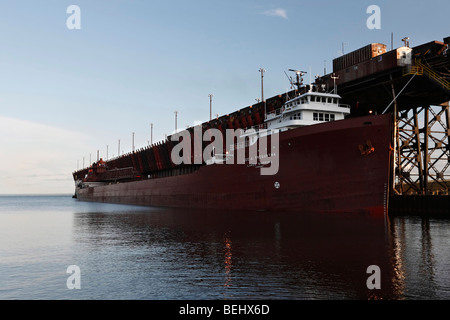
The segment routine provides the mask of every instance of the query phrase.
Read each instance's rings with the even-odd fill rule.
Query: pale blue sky
[[[332,60],[340,55],[343,42],[346,53],[373,42],[385,43],[390,48],[391,32],[394,32],[394,47],[400,47],[402,37],[409,36],[411,46],[450,36],[449,0],[409,1],[400,0],[342,1],[337,0],[309,1],[224,0],[220,1],[76,0],[9,1],[0,0],[0,193],[73,193],[71,173],[84,158],[87,166],[90,153],[94,160],[98,148],[102,157],[106,157],[106,146],[109,145],[109,157],[117,154],[118,138],[124,152],[130,151],[133,131],[136,147],[143,147],[150,139],[150,123],[154,123],[154,142],[161,140],[174,129],[174,111],[178,110],[178,128],[209,119],[209,94],[213,93],[213,114],[223,115],[254,103],[260,96],[260,67],[267,69],[264,79],[266,98],[287,91],[289,84],[284,72],[290,68],[311,70],[312,75],[323,74],[325,61],[328,73],[332,70]],[[73,3],[81,8],[81,30],[68,30],[66,8]],[[378,5],[381,10],[381,30],[371,30],[366,27],[368,5]]]

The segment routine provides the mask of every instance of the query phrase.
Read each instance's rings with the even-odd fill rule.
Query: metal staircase
[[[425,65],[420,59],[415,59],[415,61],[414,65],[412,65],[406,68],[405,69],[403,73],[404,76],[409,75],[424,75],[434,82],[437,85],[441,87],[449,93],[450,93],[450,81],[446,80],[443,76],[439,75],[437,72],[430,67]]]

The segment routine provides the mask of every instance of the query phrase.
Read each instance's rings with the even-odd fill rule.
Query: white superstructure
[[[340,103],[341,98],[338,94],[322,92],[311,85],[310,90],[296,97],[289,100],[280,108],[272,112],[266,114],[264,123],[250,128],[243,129],[238,142],[229,145],[230,154],[220,155],[214,155],[206,164],[224,163],[227,157],[231,156],[235,150],[244,148],[255,144],[262,137],[269,136],[273,133],[282,132],[300,127],[307,126],[333,121],[343,120],[346,116],[350,114],[350,106]]]
[[[257,141],[257,139],[275,132],[279,132],[301,127],[332,121],[343,120],[345,116],[350,114],[350,105],[340,104],[341,97],[337,94],[321,92],[311,90],[303,94],[287,101],[282,108],[266,114],[265,121],[263,125],[256,126],[252,128],[247,128],[241,137],[248,137],[250,141],[250,145]]]
[[[340,95],[320,92],[312,92],[310,91],[290,100],[286,102],[282,108],[267,114],[265,120],[268,130],[278,129],[282,131],[302,126],[306,126],[329,121],[343,120],[346,115],[350,114],[350,106],[341,104],[339,103],[341,98]]]

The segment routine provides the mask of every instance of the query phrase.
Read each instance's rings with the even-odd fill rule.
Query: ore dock
[[[409,38],[403,38],[404,46],[390,51],[382,44],[372,44],[342,56],[333,61],[333,72],[316,80],[330,87],[337,87],[344,101],[352,107],[352,116],[376,113],[393,113],[394,123],[393,160],[391,174],[391,184],[389,194],[389,214],[394,215],[402,214],[415,215],[428,215],[450,217],[450,198],[449,194],[450,178],[450,116],[449,111],[450,89],[450,36],[440,41],[433,41],[413,47],[409,46]]]

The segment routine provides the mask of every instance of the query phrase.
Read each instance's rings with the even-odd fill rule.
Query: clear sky
[[[252,104],[261,96],[259,68],[266,69],[264,80],[265,99],[289,90],[289,83],[284,72],[291,68],[309,71],[312,76],[332,71],[332,60],[342,54],[342,46],[345,53],[375,42],[385,43],[390,48],[392,31],[396,48],[402,45],[401,39],[408,35],[413,46],[450,36],[450,2],[446,0],[388,0],[345,0],[304,1],[300,0],[173,0],[169,1],[143,0],[14,0],[0,0],[0,194],[43,193],[73,193],[74,189],[71,172],[96,159],[97,149],[104,159],[108,148],[108,157],[117,156],[119,138],[123,152],[131,152],[133,131],[137,148],[147,145],[150,138],[150,123],[154,123],[153,142],[159,141],[174,130],[175,120],[174,111],[178,111],[178,129],[209,119],[209,94],[213,94],[213,114],[223,115]],[[381,29],[369,29],[366,22],[371,15],[366,12],[369,5],[378,5],[381,11]],[[80,7],[80,29],[69,29],[65,21],[72,15],[66,11],[71,4]]]

